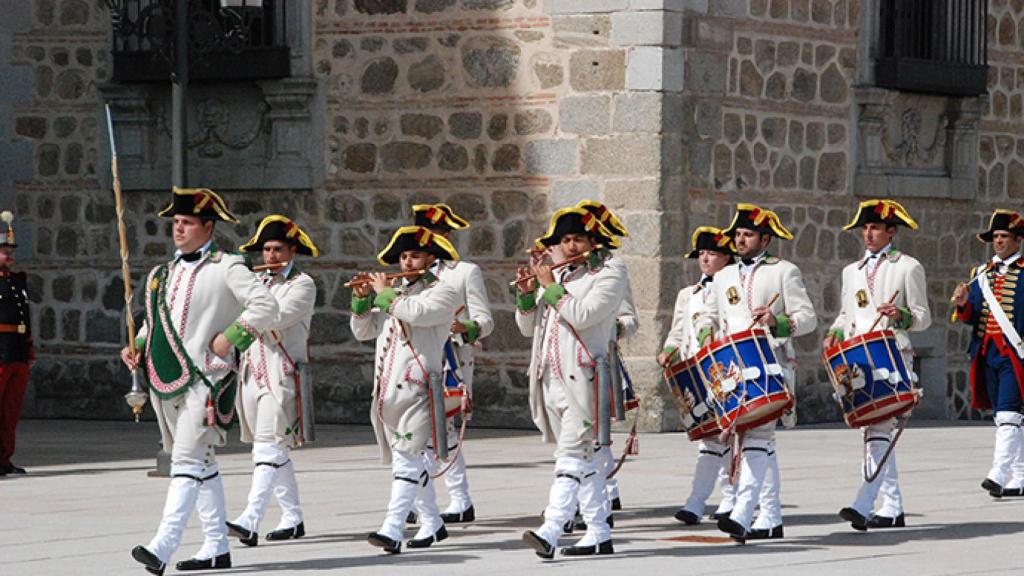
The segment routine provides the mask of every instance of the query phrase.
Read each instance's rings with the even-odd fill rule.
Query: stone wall
[[[751,201],[776,209],[797,237],[771,249],[800,265],[821,321],[816,333],[798,340],[801,421],[838,420],[818,354],[823,332],[838,312],[839,270],[863,250],[856,235],[839,231],[862,198],[889,193],[903,200],[923,227],[898,237],[898,246],[922,260],[928,270],[934,327],[914,338],[927,395],[921,412],[929,416],[978,417],[965,407],[967,331],[948,328],[948,295],[973,262],[984,257],[985,246],[973,239],[991,209],[1019,198],[1024,171],[1021,108],[1024,97],[1021,2],[991,1],[990,99],[953,100],[872,89],[871,15],[879,0],[318,0],[310,4],[295,44],[296,80],[231,87],[247,99],[222,98],[232,119],[252,117],[249,101],[281,123],[303,118],[298,134],[309,153],[270,181],[246,171],[233,186],[218,158],[258,157],[240,147],[224,157],[198,144],[189,154],[199,174],[217,181],[244,224],[217,228],[222,245],[237,246],[266,212],[285,212],[299,219],[323,250],[323,258],[304,263],[320,287],[313,332],[318,417],[325,422],[366,422],[371,382],[372,348],[353,341],[347,324],[350,293],[339,285],[356,271],[375,267],[374,256],[395,228],[409,221],[414,202],[446,201],[474,224],[455,240],[460,253],[483,266],[498,325],[478,360],[475,425],[529,426],[525,370],[529,343],[513,326],[514,302],[506,287],[530,239],[542,233],[551,210],[587,197],[602,199],[623,217],[632,234],[620,252],[629,264],[643,328],[624,348],[643,402],[639,425],[646,430],[673,429],[679,422],[652,360],[667,329],[676,292],[697,277],[696,265],[682,258],[695,225],[728,223],[735,202]],[[112,97],[142,132],[114,130],[139,152],[125,182],[134,280],[171,253],[166,223],[154,216],[166,201],[162,131],[155,119],[168,96],[160,89],[111,85],[106,10],[102,0],[33,0],[0,33],[0,75],[26,86],[0,95],[0,132],[21,169],[0,172],[0,198],[17,209],[21,264],[30,272],[34,320],[41,352],[25,411],[30,416],[126,418],[127,375],[114,358],[124,338],[121,317],[123,304],[101,101]],[[190,105],[194,126],[205,127],[208,96],[219,88],[207,85]],[[260,132],[254,139],[268,150],[275,135]]]

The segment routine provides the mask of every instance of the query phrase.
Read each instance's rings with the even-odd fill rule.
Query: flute
[[[264,264],[253,266],[252,270],[255,272],[259,272],[269,270],[275,271],[280,270],[288,266],[289,262],[281,262],[277,263]]]
[[[414,277],[420,276],[426,273],[427,269],[421,269],[412,271],[390,274],[385,277],[389,282],[398,279]],[[373,281],[368,277],[356,277],[342,285],[347,288],[355,286],[360,286],[369,284]]]
[[[557,264],[551,266],[552,271],[580,262],[588,258],[594,252],[603,248],[603,245],[598,244],[591,250],[589,250],[567,259]],[[530,274],[524,277],[509,282],[509,286],[515,286],[521,282],[531,280],[536,278],[537,274]]]

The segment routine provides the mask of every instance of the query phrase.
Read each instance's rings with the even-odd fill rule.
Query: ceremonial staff
[[[124,220],[124,209],[112,120],[109,104],[105,105],[108,133],[111,151],[111,168],[117,220],[122,273],[124,285],[125,312],[127,329],[128,348],[133,358],[137,354],[136,341],[136,330],[131,305],[133,294],[128,259],[129,257],[126,226]],[[141,386],[138,379],[138,368],[131,371],[132,382],[130,391],[125,394],[126,401],[132,409],[135,421],[138,422],[144,406],[149,395]]]

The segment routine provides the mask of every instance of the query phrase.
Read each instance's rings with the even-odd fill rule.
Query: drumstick
[[[780,296],[780,293],[776,293],[768,303],[765,308],[771,308]],[[747,331],[752,330],[757,324],[761,316],[758,316],[752,320],[751,324],[748,326]]]
[[[883,318],[884,314],[880,313],[871,326],[867,332],[869,333],[874,331],[878,324]],[[895,300],[900,292],[898,288],[888,301],[887,304],[893,304]]]

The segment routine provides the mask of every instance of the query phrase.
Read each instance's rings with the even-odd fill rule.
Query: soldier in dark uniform
[[[13,272],[15,240],[12,224],[13,214],[5,210],[0,217],[7,225],[7,232],[0,232],[0,476],[11,474],[25,474],[25,469],[14,465],[11,459],[15,449],[16,430],[29,377],[29,369],[35,358],[29,322],[29,307],[26,289],[26,274],[22,272]]]

